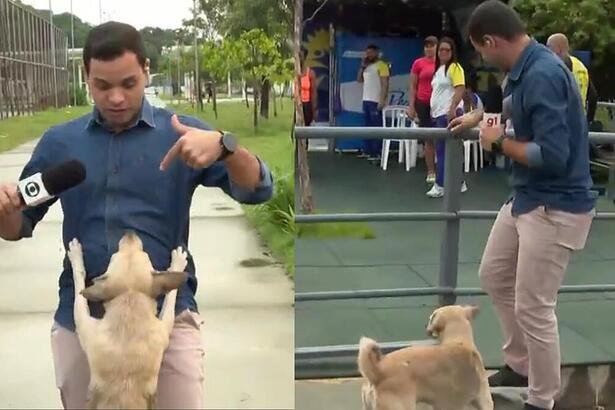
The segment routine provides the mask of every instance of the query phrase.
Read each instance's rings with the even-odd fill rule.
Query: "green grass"
[[[248,110],[243,102],[228,102],[218,105],[218,118],[214,116],[211,104],[206,105],[204,112],[200,112],[186,104],[169,106],[169,108],[183,114],[197,117],[217,128],[231,131],[238,136],[240,144],[258,156],[269,165],[274,175],[276,191],[273,198],[265,204],[255,206],[245,205],[243,207],[250,222],[257,230],[275,258],[283,263],[290,277],[294,277],[294,214],[293,145],[290,139],[290,133],[292,125],[292,100],[285,99],[281,107],[278,99],[278,116],[274,116],[273,104],[270,108],[270,118],[266,120],[259,118],[259,127],[254,130],[252,104]]]
[[[93,109],[89,106],[58,109],[59,110],[52,109],[36,113],[36,115],[15,117],[0,120],[0,152],[6,151],[39,137],[50,127],[78,117],[83,115]]]
[[[332,223],[310,224],[300,224],[297,230],[297,238],[317,238],[321,239],[344,238],[369,239],[375,239],[375,233],[366,223],[350,222],[348,223]]]

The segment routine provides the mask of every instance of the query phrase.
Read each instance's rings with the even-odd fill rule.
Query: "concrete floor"
[[[217,189],[197,189],[192,206],[190,248],[195,258],[199,280],[197,299],[204,322],[202,332],[205,349],[205,373],[204,402],[206,408],[226,409],[253,408],[264,409],[294,407],[294,324],[292,284],[280,266],[274,265],[256,268],[242,268],[239,262],[249,258],[268,258],[255,232],[248,224],[239,205]],[[53,313],[57,303],[57,282],[63,255],[61,236],[62,209],[56,203],[37,227],[34,238],[17,242],[0,242],[0,391],[0,408],[60,408],[61,404],[55,382],[49,339]],[[33,143],[0,155],[0,181],[16,181],[23,165],[29,157]]]

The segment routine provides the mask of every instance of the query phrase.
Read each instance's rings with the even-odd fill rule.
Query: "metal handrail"
[[[474,128],[457,135],[444,128],[409,128],[367,127],[328,127],[318,126],[302,127],[297,126],[295,129],[295,137],[299,139],[317,138],[320,139],[354,139],[358,138],[381,139],[438,139],[453,140],[464,139],[475,140],[479,138],[479,130]],[[589,139],[593,142],[597,142],[606,143],[610,142],[615,143],[615,133],[607,132],[589,132]],[[514,130],[508,129],[505,134],[510,137],[515,137]]]
[[[295,215],[296,223],[350,222],[363,221],[445,221],[440,258],[439,286],[434,287],[356,290],[348,291],[301,292],[295,294],[295,302],[417,296],[439,296],[440,306],[455,303],[457,296],[481,296],[487,293],[479,288],[457,288],[460,225],[461,219],[494,219],[498,211],[460,210],[460,193],[458,189],[448,190],[447,186],[459,186],[461,182],[461,170],[457,165],[461,159],[461,139],[478,139],[479,135],[478,129],[469,130],[458,136],[453,134],[449,130],[440,128],[395,128],[373,127],[295,127],[296,138],[354,139],[359,138],[382,139],[446,139],[446,144],[443,212],[408,212]],[[298,378],[302,378],[305,372],[301,372],[301,366],[313,364],[319,360],[344,357],[357,354],[358,346],[352,345],[295,348],[296,373]],[[615,284],[586,285],[562,286],[558,293],[606,293],[615,292]],[[615,133],[601,132],[589,132],[589,139],[594,142],[615,142]],[[385,344],[386,349],[394,350],[408,345],[408,342],[393,342]],[[596,214],[595,219],[610,220],[615,219],[615,213],[602,212]],[[506,135],[514,137],[514,130],[508,130]]]

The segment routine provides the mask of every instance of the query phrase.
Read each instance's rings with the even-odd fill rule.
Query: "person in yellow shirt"
[[[463,114],[463,99],[466,88],[464,70],[458,61],[456,49],[453,39],[444,36],[440,41],[437,47],[435,66],[435,73],[432,80],[432,92],[430,102],[432,122],[436,128],[447,128],[450,121]],[[427,193],[429,198],[440,198],[444,196],[444,160],[446,140],[437,140],[435,145],[437,162],[435,183]],[[467,184],[463,180],[461,188],[462,193],[468,190]]]
[[[587,116],[588,123],[591,124],[594,120],[598,99],[597,92],[590,78],[588,70],[580,60],[570,54],[570,48],[568,38],[563,33],[555,33],[550,36],[547,41],[547,45],[564,63],[571,71],[579,87],[582,99],[585,105],[585,109]]]
[[[380,58],[380,51],[377,45],[370,44],[366,49],[357,77],[357,81],[363,84],[363,95],[362,97],[365,126],[370,127],[382,127],[382,110],[386,105],[388,95],[390,71],[389,65]],[[382,146],[382,141],[377,139],[367,139],[363,141],[363,156],[367,156],[370,160],[379,160]]]

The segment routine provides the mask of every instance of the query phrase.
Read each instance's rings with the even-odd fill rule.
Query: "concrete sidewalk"
[[[196,191],[192,207],[190,249],[195,258],[199,283],[197,299],[204,322],[202,331],[205,348],[205,371],[204,402],[206,408],[253,408],[266,409],[294,407],[294,323],[292,283],[288,280],[282,268],[274,264],[256,268],[244,268],[240,264],[243,259],[260,258],[270,261],[255,232],[248,224],[239,205],[217,189],[200,188]],[[61,408],[55,382],[49,339],[53,313],[57,304],[57,282],[63,255],[61,236],[62,208],[56,203],[37,227],[34,238],[17,242],[0,242],[0,394],[0,408]],[[0,181],[16,181],[34,146],[30,143],[0,156]]]

